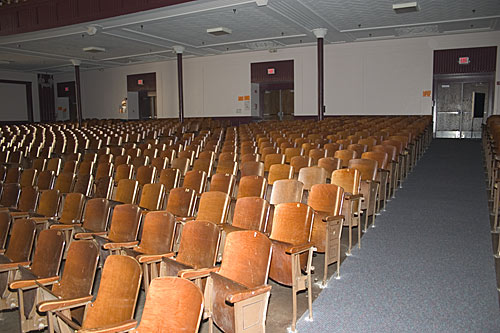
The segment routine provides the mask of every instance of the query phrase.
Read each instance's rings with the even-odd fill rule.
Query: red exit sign
[[[138,79],[140,80],[137,80],[137,84],[140,85],[144,85],[144,83],[142,79]]]
[[[470,61],[469,57],[459,57],[458,62],[461,65],[469,64],[470,62]]]
[[[65,92],[69,92],[69,87],[65,87],[64,90]]]
[[[275,73],[275,68],[268,68],[267,70],[267,74],[270,75],[274,75]]]

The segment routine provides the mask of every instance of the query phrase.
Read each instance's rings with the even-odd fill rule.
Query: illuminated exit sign
[[[138,85],[144,85],[144,83],[142,79],[139,79],[137,82]]]
[[[469,57],[459,57],[458,62],[461,65],[465,65],[470,63],[470,61]]]
[[[267,74],[270,75],[274,75],[275,73],[275,68],[268,68],[267,70]]]

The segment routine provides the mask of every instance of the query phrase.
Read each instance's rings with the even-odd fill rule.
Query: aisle
[[[396,198],[389,202],[386,212],[377,218],[376,226],[363,237],[362,248],[356,250],[341,266],[341,280],[332,280],[313,305],[314,321],[305,321],[306,313],[299,322],[297,331],[301,332],[500,332],[500,316],[495,276],[494,259],[492,255],[490,228],[480,142],[469,140],[444,140],[435,140],[396,194]]]

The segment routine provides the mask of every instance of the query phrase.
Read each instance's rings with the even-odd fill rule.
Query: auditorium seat
[[[64,320],[57,320],[62,329],[71,330],[81,330],[97,331],[102,328],[108,330],[115,325],[120,328],[116,330],[129,330],[135,327],[136,323],[133,319],[139,291],[142,274],[141,268],[138,262],[132,257],[116,255],[113,255],[108,257],[104,265],[98,290],[96,299],[92,302],[93,296],[91,295],[84,297],[55,300],[43,302],[37,307],[40,312],[49,312],[49,317],[54,316],[58,319],[63,315],[63,309],[70,309],[85,306],[85,313],[83,321],[81,325],[77,324],[70,325]],[[116,286],[123,286],[117,289]]]

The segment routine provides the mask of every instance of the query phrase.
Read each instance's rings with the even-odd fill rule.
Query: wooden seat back
[[[21,168],[16,166],[10,166],[7,170],[7,172],[5,176],[4,183],[18,183],[20,179],[21,173]]]
[[[313,185],[318,184],[325,184],[327,177],[327,171],[323,168],[316,166],[311,167],[307,167],[301,169],[298,176],[298,180],[304,184],[304,190],[310,190]]]
[[[196,219],[199,220],[209,221],[219,225],[226,222],[230,204],[231,200],[228,194],[223,192],[215,191],[210,191],[202,194],[200,199],[199,206],[197,214]]]
[[[117,185],[115,200],[119,202],[129,204],[133,204],[137,201],[137,197],[139,189],[139,184],[137,180],[131,179],[121,179],[118,183],[118,187]]]
[[[107,229],[108,222],[111,210],[110,204],[108,200],[104,198],[94,198],[87,201],[83,217],[82,226],[85,230],[96,232],[101,232]]]
[[[39,196],[39,192],[37,187],[30,186],[32,187],[25,187],[21,189],[21,192],[19,197],[18,206],[17,206],[19,211],[28,212],[36,211],[35,210]]]
[[[308,156],[296,156],[292,157],[290,164],[294,169],[295,174],[298,174],[301,168],[306,167],[310,167],[312,164],[312,159]]]
[[[109,233],[108,234],[108,239],[113,242],[125,242],[136,241],[139,229],[141,217],[141,210],[137,205],[129,204],[116,205],[113,210]]]
[[[263,232],[266,230],[267,222],[269,218],[270,205],[266,200],[260,197],[242,197],[236,201],[232,222],[232,226],[244,229],[255,230]]]
[[[267,185],[267,181],[264,177],[255,175],[248,175],[250,176],[245,176],[241,178],[238,187],[237,198],[250,197],[259,197],[264,198],[266,193]]]
[[[377,152],[369,151],[371,152],[366,152],[361,155],[362,160],[363,159],[368,159],[377,161],[378,165],[378,168],[385,170],[389,169],[388,168],[388,154],[385,152]]]
[[[306,204],[295,202],[290,202],[286,203],[281,203],[276,206],[274,211],[273,222],[270,237],[271,239],[295,245],[307,243],[310,239],[314,214],[314,210]]]
[[[59,270],[62,259],[63,252],[65,244],[65,237],[63,231],[52,229],[51,230],[43,230],[39,233],[35,248],[32,263],[29,270],[38,277],[41,278],[50,277],[58,275]]]
[[[264,175],[264,164],[263,162],[253,161],[249,161],[245,162],[242,162],[240,171],[241,173],[241,177],[249,176],[254,175],[263,177]]]
[[[268,183],[269,185],[273,185],[276,181],[286,179],[292,179],[294,174],[294,170],[295,170],[293,166],[286,164],[275,164],[270,167],[268,177]]]
[[[163,184],[159,183],[152,184],[147,184],[143,187],[139,204],[140,207],[145,209],[152,210],[158,210],[162,209],[164,204],[165,198],[165,188]]]
[[[136,180],[138,181],[140,186],[144,186],[144,185],[153,183],[156,178],[156,169],[154,166],[150,166],[150,165],[147,166],[143,165],[145,166],[140,166],[137,170]]]
[[[5,207],[17,207],[21,191],[21,186],[17,183],[12,183],[10,184],[3,184],[2,189],[2,193],[0,201],[0,206]]]
[[[236,181],[234,175],[230,174],[216,174],[212,176],[210,183],[210,191],[218,191],[223,192],[227,194],[231,197],[233,196],[234,189]]]
[[[112,177],[114,169],[114,168],[113,164],[109,163],[99,163],[97,167],[95,178],[97,180],[101,178],[108,177]]]
[[[219,159],[218,164],[216,169],[216,173],[231,174],[235,175],[236,177],[238,170],[238,164],[236,161],[228,159],[224,160]]]
[[[36,231],[36,224],[33,220],[25,219],[18,219],[13,222],[9,243],[5,253],[5,256],[13,262],[24,262],[29,260],[31,253]]]
[[[163,184],[165,187],[166,192],[168,193],[174,188],[179,187],[179,185],[181,177],[181,171],[178,169],[172,168],[169,168],[161,170],[159,179],[159,183]]]
[[[40,195],[39,204],[36,210],[36,214],[37,213],[44,216],[51,217],[56,216],[58,210],[60,198],[60,191],[56,189],[51,189],[53,190],[48,190],[42,191]]]
[[[53,185],[55,181],[55,172],[51,170],[45,170],[41,172],[40,173],[37,180],[37,186],[40,191],[45,190],[52,189]]]
[[[153,280],[150,285],[146,298],[140,324],[134,332],[198,332],[204,305],[203,296],[198,286],[188,280],[176,277],[161,277]],[[164,311],[161,316],[158,316],[158,309],[168,309],[168,311]]]
[[[218,274],[223,276],[247,287],[252,288],[267,284],[271,255],[271,250],[272,244],[268,237],[260,232],[249,230],[242,230],[229,233],[226,238],[224,249],[223,258]]]
[[[184,157],[177,157],[172,160],[171,165],[172,168],[175,168],[180,170],[182,176],[186,175],[187,172],[189,168],[190,162],[190,161],[188,158]]]
[[[85,196],[80,193],[68,193],[65,197],[61,214],[59,221],[60,223],[67,224],[77,223],[81,220],[84,206],[85,202]]]
[[[178,187],[171,190],[168,198],[166,210],[175,215],[176,216],[184,217],[193,216],[196,200],[196,193],[194,190],[182,187]]]
[[[125,179],[131,179],[133,178],[134,170],[134,166],[131,164],[122,164],[118,166],[117,165],[116,171],[114,177],[115,183],[119,183],[120,180]]]
[[[355,169],[340,169],[336,170],[332,173],[331,180],[331,184],[334,184],[343,188],[345,192],[355,195],[359,194],[360,192],[361,174],[359,170]]]
[[[337,158],[331,157],[326,157],[318,160],[318,167],[320,167],[326,170],[327,174],[327,178],[330,178],[330,176],[333,171],[341,168],[341,160]]]
[[[182,231],[179,249],[178,253],[175,260],[193,268],[200,268],[213,267],[216,261],[221,232],[219,227],[215,224],[208,221],[197,220],[195,221],[190,221],[185,224]]]
[[[21,174],[20,180],[19,183],[21,187],[30,186],[34,186],[38,172],[38,170],[34,169],[25,169]]]
[[[81,174],[83,175],[78,175],[74,187],[73,192],[80,193],[88,197],[91,195],[93,184],[93,176],[90,174]]]
[[[86,330],[114,325],[132,319],[134,315],[142,274],[141,265],[133,258],[128,256],[114,255],[110,255],[105,262],[102,271],[101,279],[98,292],[95,301],[86,307],[86,313],[85,318],[82,324],[82,329]]]
[[[161,254],[171,252],[174,238],[175,223],[176,224],[174,215],[166,211],[155,211],[147,213],[144,220],[141,241],[138,248],[139,252],[147,254]]]
[[[274,183],[271,194],[270,204],[277,205],[282,203],[286,203],[301,202],[302,198],[304,185],[300,181],[293,179],[287,179],[285,180],[279,180]]]
[[[367,180],[373,181],[376,179],[378,167],[378,162],[375,160],[363,159],[359,158],[361,159],[353,159],[349,161],[349,163],[348,167],[356,169],[360,171],[362,181]]]
[[[204,192],[206,185],[207,178],[207,174],[203,171],[197,170],[191,170],[185,174],[183,183],[183,187],[192,189],[197,193],[195,194],[199,195]]]
[[[57,178],[55,182],[54,189],[59,190],[61,194],[62,193],[69,193],[73,191],[73,189],[75,181],[75,174],[73,173],[65,172],[61,172]]]
[[[99,198],[110,199],[113,187],[113,178],[109,176],[107,177],[102,177],[98,179],[95,180],[95,188],[93,197],[95,198]]]
[[[340,159],[341,161],[341,165],[344,169],[345,168],[348,166],[349,160],[356,158],[357,154],[357,152],[353,150],[350,150],[347,149],[343,150],[339,150],[335,152],[334,157]]]

